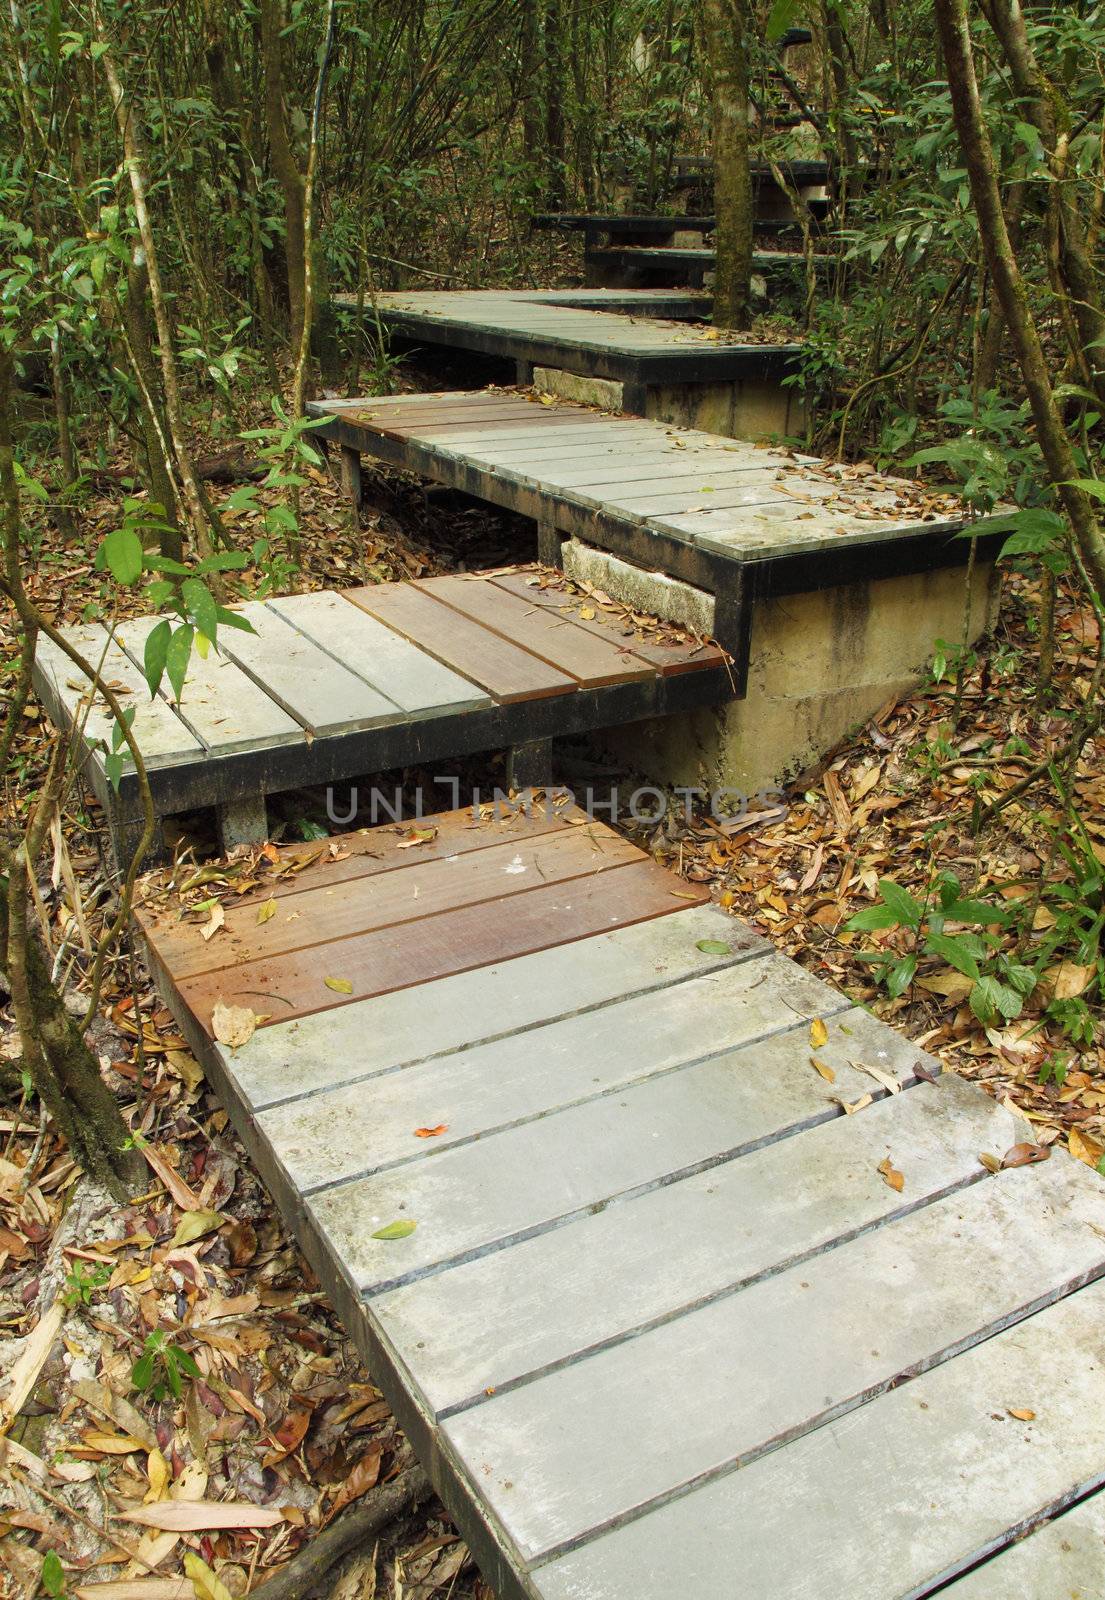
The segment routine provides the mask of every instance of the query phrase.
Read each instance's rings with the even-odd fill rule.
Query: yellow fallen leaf
[[[230,1592],[206,1562],[195,1552],[187,1551],[184,1556],[184,1565],[185,1571],[192,1584],[196,1600],[233,1600]]]
[[[961,973],[948,968],[947,970],[927,975],[916,979],[917,986],[930,993],[936,994],[956,1004],[967,1000],[974,987],[974,980]]]
[[[182,1215],[172,1238],[169,1243],[169,1249],[186,1245],[218,1229],[226,1219],[221,1212],[207,1210],[187,1211]]]
[[[272,918],[275,914],[277,908],[275,898],[271,897],[259,907],[256,920],[258,925],[262,925]]]
[[[835,1082],[836,1075],[834,1069],[819,1060],[815,1056],[811,1055],[809,1059],[812,1066],[827,1082],[831,1083]]]
[[[897,1192],[902,1192],[904,1188],[904,1175],[893,1167],[891,1160],[888,1156],[879,1165],[877,1169],[888,1185]]]
[[[1002,1163],[1000,1158],[991,1153],[985,1152],[979,1154],[979,1162],[991,1173],[995,1173],[1001,1170]]]
[[[824,1047],[828,1041],[828,1030],[824,1021],[819,1018],[814,1018],[810,1025],[809,1040],[811,1045],[815,1050]]]
[[[225,924],[225,912],[222,904],[217,902],[212,906],[209,921],[201,929],[201,936],[205,942],[210,940]]]
[[[1068,1143],[1070,1154],[1079,1160],[1092,1167],[1097,1167],[1104,1153],[1101,1145],[1081,1132],[1077,1127],[1071,1126],[1068,1137]]]
[[[852,1115],[873,1103],[873,1096],[868,1093],[861,1096],[857,1101],[850,1103],[842,1098],[838,1098],[837,1102],[847,1115]]]
[[[125,1455],[140,1451],[145,1448],[140,1440],[128,1435],[110,1433],[93,1428],[85,1431],[81,1436],[82,1442],[88,1447],[109,1454]]]
[[[593,620],[596,615],[595,608],[588,606],[582,607],[579,614],[582,620]]]
[[[352,994],[353,990],[353,984],[347,979],[327,976],[323,979],[326,987],[335,992],[347,994]]]
[[[1040,986],[1053,1000],[1067,1000],[1081,995],[1094,979],[1097,971],[1096,964],[1081,966],[1065,961],[1059,965],[1045,970],[1041,977]]]
[[[147,1459],[147,1475],[150,1487],[144,1498],[144,1503],[156,1502],[165,1496],[169,1480],[169,1467],[159,1448],[149,1452]]]
[[[1027,1408],[1007,1408],[1010,1416],[1018,1420],[1029,1422],[1035,1420],[1036,1414],[1034,1410]]]

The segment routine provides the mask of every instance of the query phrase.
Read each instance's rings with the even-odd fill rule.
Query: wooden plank
[[[391,928],[490,899],[499,899],[507,889],[521,892],[535,884],[558,883],[646,858],[636,846],[597,823],[576,829],[566,828],[521,842],[513,840],[453,856],[410,861],[405,869],[346,880],[339,894],[329,882],[282,898],[274,914],[260,922],[257,903],[227,906],[223,928],[209,940],[202,937],[203,922],[174,922],[152,932],[159,958],[177,979],[222,971],[242,961],[269,960],[286,952],[343,940],[371,930]]]
[[[459,614],[410,583],[367,586],[345,591],[346,598],[453,670],[479,685],[503,704],[565,693],[577,687],[571,678]]]
[[[490,806],[476,815],[471,807],[392,823],[388,820],[325,840],[280,846],[272,877],[261,877],[257,887],[242,894],[234,904],[254,906],[319,887],[331,888],[346,881],[407,868],[411,866],[511,842],[518,846],[541,834],[559,832],[586,822],[585,812],[565,802],[565,791],[551,790],[547,799],[524,810]],[[175,921],[180,912],[176,901],[151,898],[139,909],[153,930]],[[392,795],[383,794],[380,802],[397,805],[403,794],[399,786]]]
[[[284,1021],[332,1006],[410,986],[505,959],[669,912],[673,907],[669,876],[652,862],[638,862],[595,877],[487,902],[390,931],[368,933],[335,946],[316,947],[269,961],[247,962],[221,975],[204,975],[179,983],[180,996],[209,1033],[211,1010],[220,998],[230,1004],[247,1005],[272,1021]],[[324,985],[327,976],[351,982],[353,993],[346,998]]]
[[[443,1432],[461,1459],[482,1468],[484,1496],[527,1558],[534,1559],[706,1475],[739,1466],[852,1410],[902,1377],[922,1371],[997,1333],[1105,1271],[1105,1192],[1070,1158],[1006,1172],[895,1220],[785,1272],[473,1408],[445,1423]],[[1040,1209],[1065,1218],[1060,1230],[1040,1228]],[[887,1572],[902,1594],[906,1575],[892,1562]],[[663,1405],[641,1404],[642,1396],[663,1394]]]
[[[1084,1422],[1105,1408],[1105,1363],[1095,1358],[1059,1361],[1058,1352],[1097,1352],[1105,1309],[1105,1285],[1095,1284],[802,1439],[673,1501],[542,1567],[532,1583],[543,1600],[608,1600],[613,1593],[654,1600],[677,1593],[718,1600],[732,1595],[734,1552],[739,1551],[741,1591],[778,1600],[809,1600],[829,1594],[842,1600],[880,1600],[925,1594],[1015,1537],[1019,1530],[1102,1482],[1105,1470],[1096,1431]],[[1017,1422],[1009,1408],[1037,1409],[1038,1422]]]
[[[780,490],[769,482],[759,482],[749,485],[712,491],[695,483],[680,491],[669,489],[667,493],[637,491],[604,498],[604,504],[617,511],[622,511],[641,518],[671,514],[680,514],[701,510],[736,509],[769,505],[785,505],[791,516],[797,515],[798,509]]]
[[[203,760],[204,748],[194,734],[160,695],[151,699],[144,675],[100,624],[66,627],[65,636],[118,696],[124,708],[135,712],[130,726],[148,769],[185,759]],[[36,645],[35,670],[39,695],[49,701],[47,708],[59,727],[67,729],[83,721],[83,741],[97,767],[103,771],[103,753],[92,749],[101,739],[110,750],[116,722],[102,699],[95,698],[85,718],[81,702],[91,685],[60,647],[41,634]],[[132,759],[123,745],[125,766],[133,771]]]
[[[218,648],[293,717],[317,736],[375,726],[402,718],[400,708],[291,625],[281,610],[255,601],[237,608],[240,615],[252,623],[255,632],[250,634],[228,627],[220,631]]]
[[[672,914],[598,933],[581,942],[540,949],[367,1001],[309,1016],[296,1023],[266,1027],[236,1057],[222,1051],[225,1069],[235,1078],[248,1104],[258,1109],[287,1099],[299,1099],[344,1082],[364,1082],[380,1073],[493,1039],[515,1036],[521,1050],[531,1029],[562,1016],[583,1014],[599,1006],[767,953],[768,945],[743,924],[723,916],[711,905],[689,906],[672,891]],[[700,940],[723,949],[699,949]]]
[[[635,654],[632,643],[579,627],[571,617],[558,616],[488,581],[452,576],[423,580],[422,589],[508,640],[512,640],[587,688],[621,682],[640,681],[655,676],[655,667]]]
[[[190,659],[181,702],[177,708],[183,721],[209,748],[214,757],[226,752],[301,742],[304,736],[301,726],[230,659],[213,648],[205,661],[194,648]],[[116,625],[115,636],[136,665],[141,664],[146,638],[161,619],[148,616]]]
[[[725,655],[716,645],[692,643],[671,645],[641,637],[635,631],[628,635],[633,653],[647,661],[659,674],[664,675],[724,665]],[[579,616],[579,607],[585,603],[584,599],[551,587],[542,588],[529,583],[524,574],[502,574],[492,581],[535,606],[541,606],[559,615],[570,615],[578,626],[600,632],[605,636],[619,636],[616,620],[603,620],[601,609],[597,610],[594,620],[586,621]]]
[[[1007,1149],[1019,1136],[1011,1115],[952,1076],[876,1102],[855,1116],[824,1120],[832,1109],[824,1085],[819,1104],[811,1083],[805,1123],[794,1123],[798,1074],[806,1064],[791,1032],[770,1041],[763,1076],[751,1064],[764,1045],[745,1046],[735,1058],[744,1070],[728,1073],[712,1062],[640,1085],[618,1097],[615,1117],[605,1101],[493,1137],[491,1147],[508,1142],[537,1156],[496,1230],[500,1182],[479,1168],[487,1140],[387,1176],[389,1201],[420,1222],[416,1240],[424,1259],[457,1258],[475,1230],[469,1215],[475,1207],[484,1249],[472,1259],[373,1298],[371,1314],[409,1366],[428,1407],[436,1414],[466,1407],[488,1391],[504,1392],[526,1377],[632,1335],[672,1315],[786,1268],[899,1212],[985,1177],[977,1152]],[[582,1172],[579,1161],[566,1160],[561,1212],[583,1204],[575,1220],[526,1235],[533,1218],[553,1214],[549,1191],[563,1169],[544,1161],[555,1150],[557,1128],[578,1134],[589,1119],[591,1141],[576,1149],[603,1147],[603,1157]],[[876,1170],[891,1145],[909,1151],[909,1192],[899,1197]],[[687,1172],[612,1206],[599,1201],[640,1184],[650,1159],[655,1172]],[[864,1013],[846,1012],[838,1019],[859,1030],[877,1027]],[[858,1074],[843,1061],[839,1081],[845,1095]],[[454,1185],[463,1178],[471,1184],[461,1205]],[[596,1116],[607,1119],[601,1139],[594,1141]],[[703,1097],[680,1090],[693,1077]],[[782,1081],[782,1104],[772,1105],[772,1090]],[[715,1104],[726,1120],[710,1120]],[[662,1148],[651,1135],[664,1128]]]
[[[446,709],[462,712],[489,706],[491,702],[475,683],[452,671],[391,628],[369,616],[348,598],[348,591],[321,591],[271,600],[268,606],[404,712],[407,719],[427,716]]]
[[[1098,1600],[1102,1593],[1105,1568],[1105,1492],[1099,1491],[1039,1527],[940,1592],[950,1600],[990,1600],[999,1595],[1005,1600]]]
[[[377,1277],[381,1254],[347,1180],[427,1154],[425,1144],[413,1140],[413,1128],[446,1124],[448,1130],[432,1143],[434,1161],[449,1147],[539,1114],[599,1096],[711,1055],[730,1057],[738,1045],[792,1027],[793,1017],[825,1003],[847,1010],[847,1002],[772,954],[543,1025],[526,1035],[524,1055],[512,1038],[475,1047],[375,1079],[369,1096],[360,1085],[344,1087],[264,1113],[267,1138],[299,1190],[309,1191],[328,1185],[315,1210],[331,1229],[342,1259],[359,1282]],[[607,888],[638,868],[624,866],[602,876]],[[327,1128],[324,1148],[319,1148],[319,1127]]]

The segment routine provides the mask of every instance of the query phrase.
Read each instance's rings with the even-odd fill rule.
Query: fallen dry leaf
[[[904,1188],[904,1175],[892,1165],[891,1160],[888,1155],[879,1165],[877,1169],[888,1185],[897,1192],[902,1192]]]
[[[350,980],[338,977],[326,976],[323,981],[326,987],[334,992],[352,995],[353,991],[353,986]]]
[[[252,1037],[261,1018],[248,1007],[229,1006],[220,1000],[213,1007],[211,1023],[215,1039],[233,1051],[243,1047]]]
[[[1092,1167],[1097,1167],[1105,1150],[1102,1145],[1085,1134],[1075,1126],[1071,1126],[1068,1138],[1070,1154],[1080,1161]]]
[[[809,1033],[809,1042],[813,1049],[820,1049],[827,1044],[829,1035],[825,1022],[820,1018],[816,1018],[811,1021]]]
[[[282,1513],[274,1507],[257,1506],[246,1502],[229,1502],[170,1500],[126,1510],[117,1514],[121,1519],[168,1532],[202,1532],[217,1529],[273,1527],[283,1521]]]
[[[816,1056],[810,1055],[809,1059],[812,1066],[827,1082],[831,1083],[835,1082],[836,1074],[833,1068],[822,1062]]]
[[[444,1124],[440,1124],[433,1127],[420,1127],[415,1130],[415,1136],[424,1139],[437,1137],[448,1131],[448,1125]]]
[[[1028,1422],[1035,1420],[1036,1414],[1034,1410],[1027,1408],[1007,1408],[1010,1416],[1018,1420]]]

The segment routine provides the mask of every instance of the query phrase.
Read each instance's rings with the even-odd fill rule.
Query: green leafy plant
[[[131,1381],[134,1388],[149,1395],[153,1400],[160,1403],[170,1396],[179,1400],[183,1394],[184,1378],[199,1379],[202,1375],[192,1356],[169,1341],[168,1336],[161,1330],[155,1330],[146,1337],[142,1353],[132,1366]]]
[[[102,1287],[110,1279],[112,1268],[104,1263],[89,1272],[80,1260],[75,1260],[67,1275],[61,1297],[63,1304],[71,1307],[90,1304],[96,1290]]]
[[[983,1025],[1018,1017],[1037,982],[1037,970],[1005,953],[999,936],[987,930],[1008,927],[1013,917],[1007,909],[964,894],[960,881],[952,872],[938,873],[924,901],[890,879],[879,880],[880,902],[854,915],[845,926],[851,931],[903,929],[911,936],[913,948],[905,953],[883,949],[859,953],[874,965],[877,977],[892,997],[899,997],[913,983],[923,955],[939,959],[970,980],[969,1004]],[[966,925],[951,932],[947,924]]]

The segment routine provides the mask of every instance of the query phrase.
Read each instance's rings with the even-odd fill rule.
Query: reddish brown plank
[[[148,932],[159,958],[175,980],[237,967],[241,964],[416,921],[489,900],[500,900],[546,884],[563,883],[647,858],[637,847],[598,822],[522,841],[512,841],[451,858],[411,862],[403,869],[348,881],[338,890],[326,883],[285,897],[260,921],[257,903],[226,907],[224,926],[209,940],[203,939],[201,922],[176,922]]]
[[[497,575],[491,582],[513,595],[528,600],[532,605],[544,607],[563,617],[570,617],[576,625],[605,638],[618,640],[636,656],[644,660],[659,674],[665,675],[724,666],[727,658],[724,652],[713,643],[666,644],[656,640],[639,637],[635,632],[623,636],[615,622],[605,619],[597,609],[595,619],[583,620],[578,611],[585,601],[555,587],[542,588],[528,583],[524,572]]]
[[[529,650],[553,666],[575,678],[583,687],[597,687],[621,682],[638,681],[655,677],[655,668],[635,654],[631,642],[608,637],[578,625],[575,619],[512,593],[489,580],[448,575],[418,582],[420,587],[457,610]]]
[[[383,930],[265,960],[246,962],[231,970],[181,980],[177,990],[202,1027],[210,1033],[212,1007],[217,1001],[249,1007],[274,1023],[577,940],[610,929],[677,911],[709,897],[700,887],[680,881],[650,860],[642,860],[562,885],[551,885]],[[325,984],[327,976],[352,985],[351,995],[337,993]]]
[[[502,704],[563,694],[576,689],[575,681],[530,653],[499,637],[481,624],[470,621],[413,583],[392,583],[345,590],[345,597],[419,646],[431,656],[482,687]]]
[[[584,824],[589,819],[577,806],[557,802],[557,791],[550,790],[547,799],[535,801],[531,813],[488,804],[476,818],[470,807],[395,824],[382,823],[324,841],[280,846],[274,864],[262,860],[244,876],[227,878],[231,887],[242,882],[249,885],[233,903],[255,907],[264,901],[398,869],[420,862],[512,842],[516,846],[540,835]],[[145,933],[155,935],[180,921],[181,902],[155,876],[147,885],[136,912]],[[387,802],[395,797],[385,792],[381,798]]]

